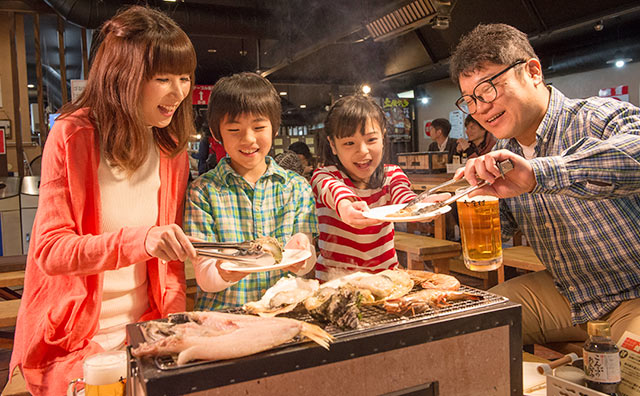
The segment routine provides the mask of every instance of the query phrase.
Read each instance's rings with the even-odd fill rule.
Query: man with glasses
[[[476,185],[480,177],[493,184],[476,191],[473,195],[488,194],[500,197],[503,235],[510,237],[519,228],[547,269],[517,277],[495,287],[490,291],[506,296],[523,306],[523,335],[525,344],[574,341],[583,341],[587,338],[586,322],[599,319],[609,321],[615,342],[627,330],[640,335],[640,195],[640,109],[628,103],[605,98],[569,99],[556,89],[545,84],[540,63],[525,34],[507,24],[480,25],[462,38],[451,58],[450,75],[463,94],[455,103],[461,110],[469,114],[498,139],[496,150],[468,161],[465,169],[455,174]],[[515,168],[502,179],[495,162],[508,159],[513,162]]]

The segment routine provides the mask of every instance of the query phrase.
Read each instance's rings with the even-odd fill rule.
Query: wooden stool
[[[435,273],[449,273],[449,259],[459,256],[461,251],[460,243],[456,242],[419,235],[402,232],[395,232],[394,242],[396,250],[407,253],[407,265],[408,269],[414,269],[423,270],[425,261],[432,260]]]

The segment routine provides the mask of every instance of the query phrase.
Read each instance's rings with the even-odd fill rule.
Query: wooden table
[[[10,287],[15,286],[23,286],[24,284],[25,270],[19,270],[21,271],[0,272],[0,297],[6,300],[19,299],[21,298],[21,295],[10,288]]]

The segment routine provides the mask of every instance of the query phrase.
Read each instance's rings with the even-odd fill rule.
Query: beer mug
[[[457,201],[457,205],[464,263],[467,268],[474,271],[489,271],[499,268],[503,263],[502,253],[501,232],[499,210],[499,201],[497,197],[484,195],[471,198],[464,196]]]
[[[127,373],[127,356],[126,351],[110,351],[100,353],[87,357],[83,363],[83,378],[70,381],[68,395],[78,395],[78,384],[84,384],[84,392],[85,396],[124,396],[126,393],[125,389]]]

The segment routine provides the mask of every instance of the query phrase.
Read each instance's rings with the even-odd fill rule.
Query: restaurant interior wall
[[[0,54],[4,54],[3,60],[0,64],[0,85],[1,93],[0,119],[9,119],[11,123],[11,138],[6,140],[7,164],[7,170],[18,175],[17,153],[15,143],[16,131],[13,89],[13,84],[18,83],[20,95],[20,113],[23,150],[30,160],[41,154],[40,147],[31,144],[31,139],[27,81],[27,75],[23,16],[16,12],[16,46],[18,69],[18,76],[14,76],[12,71],[10,53],[10,30],[9,23],[0,23]],[[9,14],[5,12],[0,12],[0,21],[10,21]]]
[[[599,89],[611,88],[626,84],[629,88],[629,102],[637,106],[640,102],[640,62],[631,62],[620,69],[613,66],[584,72],[546,78],[546,81],[561,91],[569,98],[585,98],[598,95]],[[419,151],[426,151],[432,140],[426,137],[424,131],[425,121],[437,118],[448,118],[450,112],[456,109],[454,103],[460,95],[458,88],[448,78],[420,86],[430,98],[429,103],[417,105],[417,117]]]

